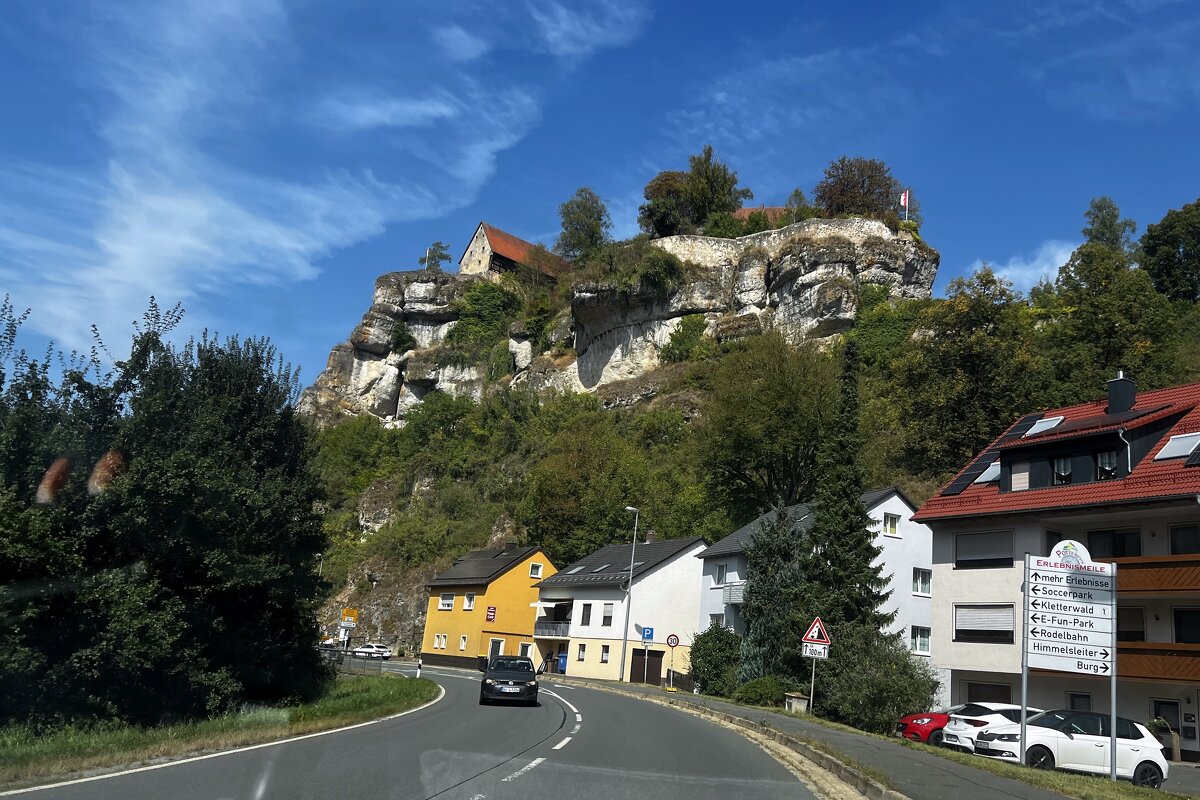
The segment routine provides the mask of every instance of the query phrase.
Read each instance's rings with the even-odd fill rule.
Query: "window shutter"
[[[1012,605],[994,605],[990,606],[955,606],[955,630],[971,630],[1012,631],[1014,627],[1014,610]]]
[[[958,534],[955,539],[956,545],[956,560],[962,561],[985,560],[1012,558],[1013,552],[1012,533],[1008,531],[971,534]]]
[[[1011,487],[1012,491],[1020,491],[1029,489],[1029,478],[1030,464],[1027,460],[1022,462],[1014,462],[1012,468]]]

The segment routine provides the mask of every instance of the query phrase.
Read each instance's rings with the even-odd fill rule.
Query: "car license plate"
[[[501,692],[512,693],[516,693],[520,691],[520,687],[501,687]]]
[[[974,748],[978,751],[985,751],[990,750],[989,745],[985,742],[977,741]]]

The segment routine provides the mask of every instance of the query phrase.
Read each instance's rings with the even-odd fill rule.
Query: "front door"
[[[489,657],[494,657],[503,654],[504,639],[490,639]]]

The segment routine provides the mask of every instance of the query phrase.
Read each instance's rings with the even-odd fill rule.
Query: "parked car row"
[[[1102,775],[1110,773],[1111,717],[1105,714],[1067,709],[1044,711],[1033,708],[1026,709],[1026,743],[1021,742],[1021,706],[993,703],[969,703],[935,711],[905,716],[898,723],[894,734],[903,738],[953,748],[1019,764],[1022,751],[1028,766],[1043,769],[1058,769]],[[1158,740],[1140,723],[1118,717],[1116,724],[1116,764],[1118,777],[1140,786],[1161,788],[1169,773],[1169,765]]]

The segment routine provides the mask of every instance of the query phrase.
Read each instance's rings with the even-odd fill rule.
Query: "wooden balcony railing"
[[[1144,594],[1176,595],[1190,593],[1200,593],[1200,554],[1179,556],[1142,556],[1111,559],[1117,564],[1117,591]]]
[[[1120,642],[1117,648],[1117,675],[1123,679],[1141,679],[1168,682],[1191,682],[1200,683],[1200,644],[1141,642]]]

